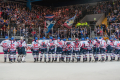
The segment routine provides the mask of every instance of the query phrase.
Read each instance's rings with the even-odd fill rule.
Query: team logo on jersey
[[[4,41],[5,44],[7,41]]]

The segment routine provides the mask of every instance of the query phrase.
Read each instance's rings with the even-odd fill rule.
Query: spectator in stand
[[[115,34],[113,33],[112,32],[111,38],[114,39],[115,38]]]
[[[81,37],[82,39],[84,36],[84,31],[82,27],[80,31]]]
[[[97,31],[98,31],[96,26],[95,25],[94,32],[95,36],[97,36]]]
[[[2,22],[0,20],[0,28],[4,27],[3,26]]]
[[[20,29],[18,27],[17,30],[16,35],[19,36],[20,36]]]
[[[16,32],[17,32],[16,28],[13,29],[13,33],[16,37]]]
[[[110,30],[107,28],[106,32],[109,37],[110,37]]]
[[[119,31],[117,27],[115,30],[115,34],[118,39],[119,33]]]
[[[28,30],[29,33],[27,34],[31,37],[32,36],[31,32],[32,34],[32,28],[31,26]],[[41,32],[41,31],[40,30],[40,32]]]
[[[67,38],[71,38],[71,30],[69,29],[67,33]]]
[[[103,36],[103,31],[104,30],[100,29],[100,36]]]
[[[114,27],[116,30],[118,27],[118,25],[116,23]]]
[[[2,28],[2,32],[4,38],[6,34],[6,27],[5,24]]]
[[[98,26],[97,30],[97,34],[99,37],[100,33],[100,28]]]
[[[0,19],[2,16],[2,11],[0,11]]]
[[[32,35],[35,39],[36,35],[36,31],[34,31],[36,30],[32,31]]]
[[[87,32],[88,32],[86,26],[84,29],[84,37],[88,37]]]

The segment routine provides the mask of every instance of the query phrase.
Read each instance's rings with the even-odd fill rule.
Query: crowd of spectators
[[[120,36],[119,37],[120,33],[120,29],[119,31],[120,27],[120,23],[119,25],[120,21],[120,1],[118,0],[117,1],[111,2],[112,3],[108,6],[110,7],[109,11],[110,11],[108,15],[107,16],[108,25],[111,25],[109,26],[108,27],[106,31],[108,36],[110,36],[111,33],[111,37],[119,38]]]
[[[83,37],[85,37],[85,38],[89,36],[90,38],[90,29],[85,28],[87,27],[83,27],[79,26],[81,27],[76,27],[69,29],[62,27],[56,31],[55,29],[53,35],[53,36],[57,37],[58,36],[62,38],[79,38],[79,39]]]
[[[104,2],[100,2],[95,6],[90,6],[89,4],[81,5],[76,5],[66,6],[55,8],[48,7],[35,5],[32,5],[32,9],[31,11],[25,6],[27,5],[23,3],[11,2],[5,2],[7,3],[1,2],[0,5],[0,32],[1,36],[0,37],[4,37],[6,35],[14,36],[12,35],[19,36],[23,36],[30,37],[34,36],[41,37],[49,35],[47,36],[55,35],[55,37],[61,36],[59,37],[63,38],[74,37],[78,37],[80,38],[84,36],[89,36],[88,34],[90,33],[90,29],[89,29],[85,27],[80,27],[82,26],[74,27],[76,26],[74,24],[72,29],[68,29],[64,26],[63,25],[66,20],[72,17],[77,13],[75,21],[75,24],[85,15],[88,14],[96,14],[105,13],[106,16],[107,14],[108,21],[111,22],[119,23],[120,17],[119,19],[120,13],[119,11],[120,7],[120,1],[113,1],[115,2],[110,1],[106,1]],[[56,21],[56,23],[53,28],[53,31],[51,28],[51,31],[47,34],[45,34],[46,31],[44,22],[45,20],[45,15],[49,15],[47,14],[54,15],[55,15],[54,19],[52,19]],[[94,30],[95,34],[102,36],[106,30],[107,35],[111,36],[110,35],[110,28],[107,28],[104,24],[98,27],[97,25],[96,28]],[[111,31],[114,33],[118,31],[118,27],[114,29],[116,30],[115,31]],[[39,29],[40,26],[40,31]],[[118,24],[117,26],[119,26]],[[116,27],[115,25],[114,27]]]
[[[119,25],[120,21],[120,1],[118,0],[115,1],[111,1],[101,2],[97,4],[97,6],[92,7],[90,11],[89,9],[88,12],[93,14],[93,13],[97,14],[101,13],[105,13],[105,15],[107,18],[108,28],[107,25],[101,24],[102,25],[97,25],[94,30],[95,34],[95,35],[104,36],[118,38],[120,37],[119,34],[120,36],[120,29],[119,31],[120,27],[120,23]]]
[[[105,36],[109,38],[109,37],[116,38],[118,39],[120,36],[120,24],[118,23],[114,23],[112,24],[108,27],[105,27],[107,26],[103,24],[99,26],[100,25],[96,26],[95,27],[94,31],[95,35],[96,36]]]
[[[109,26],[108,31],[112,34],[110,35],[115,35],[116,38],[119,38],[120,36],[120,24],[118,23],[111,23],[110,28]]]
[[[120,21],[120,1],[116,1],[112,3],[109,5],[111,7],[110,12],[107,17],[107,19],[109,22],[110,23],[115,23],[115,22],[119,23]]]
[[[42,36],[46,35],[45,34],[41,32],[45,32],[44,27],[45,15],[49,14],[54,15],[55,15],[54,20],[57,21],[57,22],[54,27],[55,29],[56,27],[56,29],[61,27],[66,20],[72,17],[77,13],[77,18],[76,20],[80,18],[82,15],[82,13],[81,8],[83,7],[71,6],[63,7],[52,9],[48,7],[42,6],[32,5],[32,9],[31,11],[25,6],[27,5],[23,3],[9,2],[5,3],[4,2],[0,3],[0,28],[3,34],[1,35],[3,36],[8,35],[8,33],[6,29],[9,29],[11,34],[10,34],[11,36],[16,35],[20,35],[21,32],[21,35],[25,35],[27,34],[29,36],[37,35],[39,31],[38,30],[39,25],[41,29],[40,34]],[[5,24],[5,33],[4,30],[2,29]],[[8,23],[10,26],[10,28],[8,28]],[[28,30],[24,28],[26,28],[27,26]],[[28,33],[25,33],[26,32]]]

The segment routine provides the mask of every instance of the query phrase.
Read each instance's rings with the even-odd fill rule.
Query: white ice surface
[[[3,60],[3,56],[1,53],[0,58],[0,80],[120,80],[120,62],[115,61],[111,62],[110,61],[106,62],[101,62],[93,63],[95,62],[87,63],[33,63],[33,58],[31,54],[28,54],[26,58],[27,63],[4,63]]]

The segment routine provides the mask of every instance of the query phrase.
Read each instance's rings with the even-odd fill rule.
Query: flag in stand
[[[50,33],[49,32],[55,24],[56,22],[57,21],[53,21],[54,15],[47,15],[45,16],[46,20],[45,23],[45,27],[43,28],[46,28],[46,33]]]
[[[75,16],[65,21],[65,23],[63,25],[69,29],[73,27],[72,26],[76,17],[76,13]]]
[[[45,21],[46,23],[45,22],[46,28],[47,28],[46,33],[50,33],[49,32],[55,24],[57,22],[55,21]]]
[[[54,15],[47,15],[45,16],[46,20],[52,21],[54,17]]]
[[[45,24],[44,28],[48,28],[46,26],[46,19],[44,23]]]

